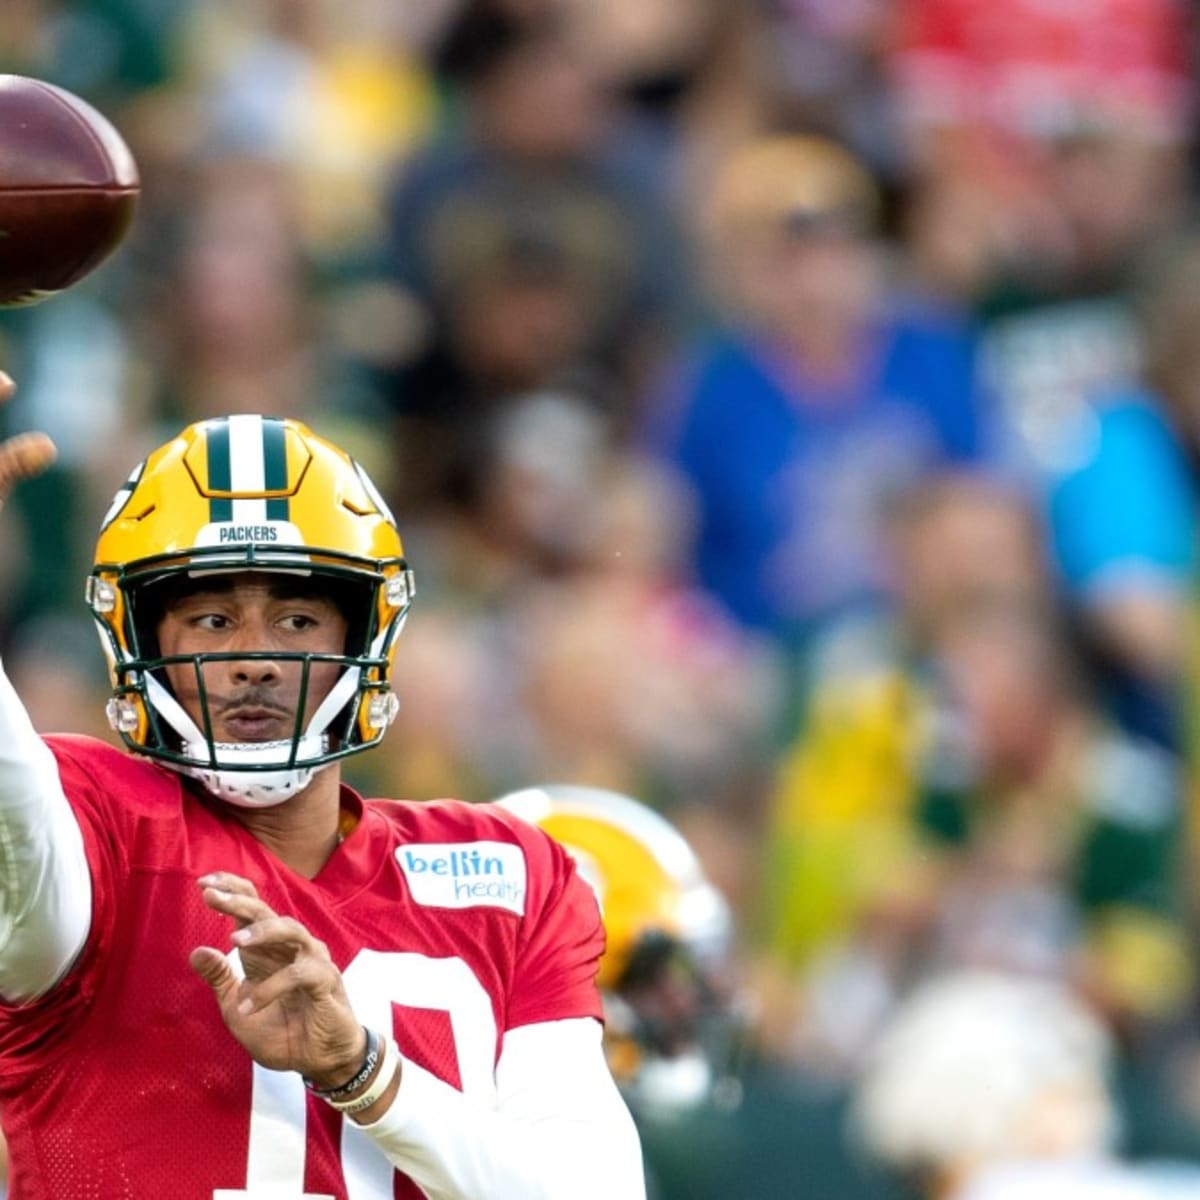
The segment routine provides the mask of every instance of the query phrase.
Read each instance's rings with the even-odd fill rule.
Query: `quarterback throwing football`
[[[542,832],[494,805],[365,801],[340,781],[339,760],[378,743],[396,710],[389,669],[414,586],[390,512],[363,471],[344,453],[296,421],[243,415],[193,424],[137,466],[106,515],[85,595],[106,647],[113,684],[108,717],[132,754],[91,738],[37,735],[9,682],[0,673],[0,1110],[12,1157],[11,1200],[412,1200],[639,1200],[644,1194],[638,1138],[604,1061],[595,973],[604,940],[595,898],[562,849]],[[0,444],[0,498],[54,457],[48,438],[29,434]],[[0,401],[14,390],[0,375]]]

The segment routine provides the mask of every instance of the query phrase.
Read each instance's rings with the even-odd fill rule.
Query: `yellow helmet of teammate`
[[[394,646],[413,597],[413,580],[392,515],[366,473],[347,454],[296,420],[237,414],[194,423],[134,469],[104,518],[85,595],[108,657],[113,688],[108,717],[129,748],[197,778],[222,798],[251,807],[277,803],[307,785],[315,768],[378,743],[396,713],[389,677]],[[343,671],[306,726],[302,728],[303,698],[291,737],[278,742],[246,744],[216,743],[207,713],[200,728],[172,695],[164,668],[177,663],[190,664],[200,677],[205,662],[236,657],[227,653],[166,657],[159,655],[155,630],[164,583],[244,570],[316,577],[345,613],[350,628],[344,655],[237,653],[236,658],[300,659],[304,690],[314,661],[337,662]]]
[[[607,1055],[615,1077],[638,1106],[679,1107],[709,1097],[728,1102],[737,1085],[729,1070],[740,1040],[728,975],[732,930],[731,912],[684,838],[664,817],[629,796],[597,788],[566,785],[548,785],[510,792],[496,803],[544,830],[570,852],[581,875],[596,891],[606,932],[606,948],[596,977],[605,999]]]

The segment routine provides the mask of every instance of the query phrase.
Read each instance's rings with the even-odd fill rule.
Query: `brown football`
[[[0,307],[35,303],[74,284],[105,260],[121,242],[131,224],[140,189],[138,170],[128,146],[109,120],[88,103],[60,87],[24,76],[0,74]]]

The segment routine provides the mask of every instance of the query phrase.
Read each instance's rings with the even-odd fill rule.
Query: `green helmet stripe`
[[[231,465],[228,421],[220,420],[209,423],[206,427],[206,437],[209,490],[229,492],[231,488]],[[211,497],[209,503],[209,522],[230,522],[233,517],[232,499],[228,498]]]
[[[286,491],[288,486],[285,426],[280,420],[264,419],[262,423],[264,467],[264,486],[267,491]],[[290,515],[290,500],[285,496],[266,500],[266,516],[268,520],[287,521]]]

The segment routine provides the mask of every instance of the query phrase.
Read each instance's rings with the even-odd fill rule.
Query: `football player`
[[[679,832],[661,814],[629,796],[600,788],[557,784],[512,791],[496,803],[546,831],[569,851],[581,876],[595,889],[608,938],[598,975],[606,1012],[605,1044],[610,1067],[636,1114],[647,1119],[669,1118],[672,1113],[703,1103],[729,1109],[740,1101],[739,1065],[746,1026],[733,965],[731,912],[723,896],[708,880],[696,855]]]
[[[364,800],[340,781],[340,759],[378,744],[394,714],[392,656],[414,585],[392,517],[370,480],[347,455],[296,421],[243,415],[195,423],[136,467],[105,517],[86,594],[112,669],[109,719],[129,750],[74,736],[38,737],[9,682],[0,673],[0,1107],[13,1158],[12,1195],[28,1200],[169,1196],[174,1200],[387,1200],[425,1196],[439,1200],[640,1200],[644,1193],[637,1134],[604,1060],[595,974],[604,939],[595,898],[560,845],[499,806]],[[30,434],[0,444],[0,497],[54,457],[49,438]]]

